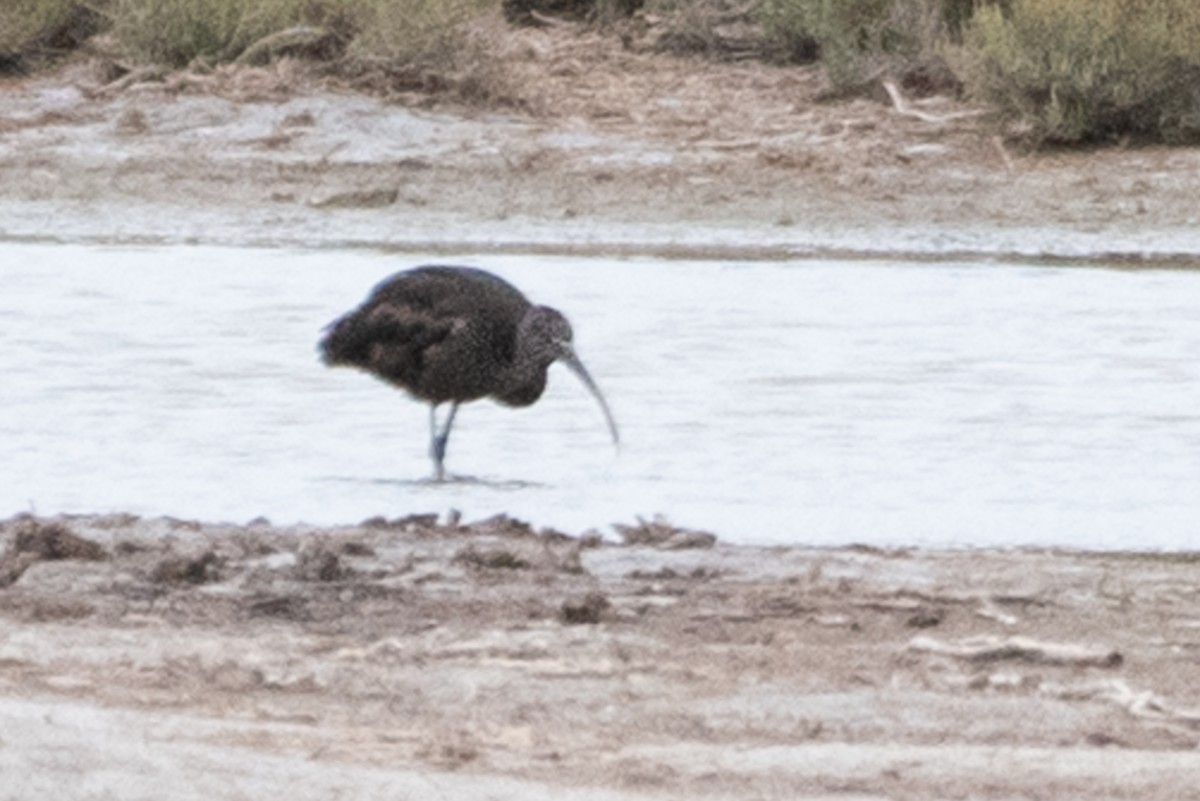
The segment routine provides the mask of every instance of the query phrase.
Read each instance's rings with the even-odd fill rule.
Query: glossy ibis
[[[487,397],[513,407],[529,406],[538,400],[545,389],[549,365],[559,360],[575,372],[599,402],[615,444],[619,434],[604,397],[572,348],[572,330],[564,315],[552,308],[532,304],[520,291],[502,279],[481,269],[452,266],[423,266],[395,274],[378,284],[361,306],[329,324],[319,347],[326,365],[358,367],[430,404],[431,451],[437,480],[444,480],[444,460],[448,438],[459,404]],[[437,425],[437,406],[449,402],[450,411],[440,432]]]

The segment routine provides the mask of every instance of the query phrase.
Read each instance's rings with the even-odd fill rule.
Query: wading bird
[[[459,404],[487,397],[512,407],[527,407],[538,400],[545,389],[549,365],[560,360],[576,374],[599,402],[615,444],[619,439],[617,427],[602,393],[572,349],[572,329],[564,316],[555,309],[533,304],[511,284],[483,270],[468,267],[424,266],[395,274],[377,285],[362,305],[328,325],[319,348],[326,365],[349,366],[360,368],[430,404],[430,451],[438,482],[445,478],[444,461],[448,438]],[[449,413],[440,431],[437,424],[437,406],[449,402]]]

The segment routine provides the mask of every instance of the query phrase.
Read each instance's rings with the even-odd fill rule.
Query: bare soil
[[[126,516],[7,520],[0,564],[0,798],[372,798],[387,797],[644,799],[693,798],[930,798],[1183,799],[1200,797],[1195,781],[1200,760],[1200,601],[1195,560],[1180,556],[1018,551],[952,551],[728,547],[663,523],[629,530],[630,545],[574,538],[502,517],[466,525],[425,516],[328,529],[222,525]]]
[[[826,102],[820,71],[758,64],[720,64],[627,50],[616,37],[559,29],[516,31],[493,42],[493,59],[479,69],[478,79],[513,108],[483,111],[412,93],[363,96],[297,62],[171,75],[142,70],[116,79],[110,60],[82,57],[55,74],[0,84],[0,238],[37,240],[384,246],[408,250],[546,252],[758,257],[821,255],[1012,257],[1193,263],[1200,248],[1200,149],[1115,147],[1091,152],[1028,152],[1001,143],[995,119],[940,96],[895,104],[881,87],[875,96]]]
[[[4,522],[0,538],[0,799],[487,798],[1200,799],[1200,588],[1195,560],[1181,555],[732,547],[664,524],[629,528],[625,545],[540,532],[506,518],[472,524],[414,518],[326,529],[92,516]],[[695,62],[629,51],[607,38],[555,29],[514,33],[499,63],[517,109],[481,112],[418,96],[364,97],[287,60],[267,68],[115,78],[102,59],[79,60],[55,74],[0,84],[0,240],[388,247],[404,250],[618,253],[750,258],[834,254],[901,258],[1022,256],[1192,264],[1199,252],[1200,151],[1120,148],[1084,153],[1024,153],[998,143],[991,120],[945,98],[898,108],[886,95],[824,103],[817,72]]]

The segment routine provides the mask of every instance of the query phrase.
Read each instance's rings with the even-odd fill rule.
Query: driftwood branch
[[[914,108],[904,96],[893,79],[883,79],[882,84],[891,100],[894,110],[901,115],[915,118],[933,124],[943,124],[960,120],[978,117],[990,113],[985,110],[969,110],[940,115],[933,114]]]
[[[651,522],[640,518],[637,525],[612,524],[627,545],[646,545],[665,550],[697,549],[712,548],[716,541],[716,536],[709,532],[678,527],[671,524],[662,516],[656,516]]]
[[[1037,690],[1044,695],[1067,700],[1099,700],[1113,703],[1123,708],[1134,716],[1149,719],[1166,721],[1182,724],[1191,728],[1200,728],[1200,709],[1188,709],[1175,706],[1151,690],[1134,690],[1123,679],[1111,679],[1102,681],[1071,685],[1043,682]]]
[[[1019,621],[1017,617],[999,608],[990,602],[986,602],[975,610],[975,614],[981,617],[996,621],[1006,626],[1011,626],[1016,625]]]
[[[136,68],[121,77],[102,86],[94,94],[99,95],[116,94],[122,92],[139,83],[162,82],[168,77],[166,68],[155,65]]]
[[[1014,660],[1043,664],[1106,667],[1116,667],[1122,663],[1123,657],[1119,652],[1108,648],[1039,641],[1027,637],[1015,636],[1005,637],[984,635],[964,639],[954,643],[940,641],[931,637],[922,636],[913,638],[908,645],[908,650],[936,654],[978,663]]]
[[[1002,137],[998,135],[992,138],[992,143],[995,150],[996,150],[1005,166],[1006,170],[1011,173],[1015,170],[1015,165],[1007,149],[1004,144]]]
[[[257,40],[238,56],[234,63],[241,65],[261,65],[269,62],[286,50],[290,50],[316,47],[330,40],[334,36],[328,29],[305,26],[297,26],[272,33]]]
[[[540,26],[557,28],[561,29],[573,27],[579,27],[572,23],[556,17],[542,13],[535,9],[529,9],[528,14],[531,19]]]

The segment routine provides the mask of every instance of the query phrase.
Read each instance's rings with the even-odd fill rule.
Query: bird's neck
[[[528,406],[536,402],[543,394],[546,384],[546,369],[528,374],[523,380],[517,380],[514,376],[507,381],[501,391],[494,393],[494,397],[500,402],[506,405],[518,407]]]
[[[516,357],[502,375],[499,390],[492,394],[502,403],[512,406],[528,406],[537,401],[543,393],[547,382],[548,367],[553,360],[541,357],[538,348],[532,347],[527,342],[517,341]]]

